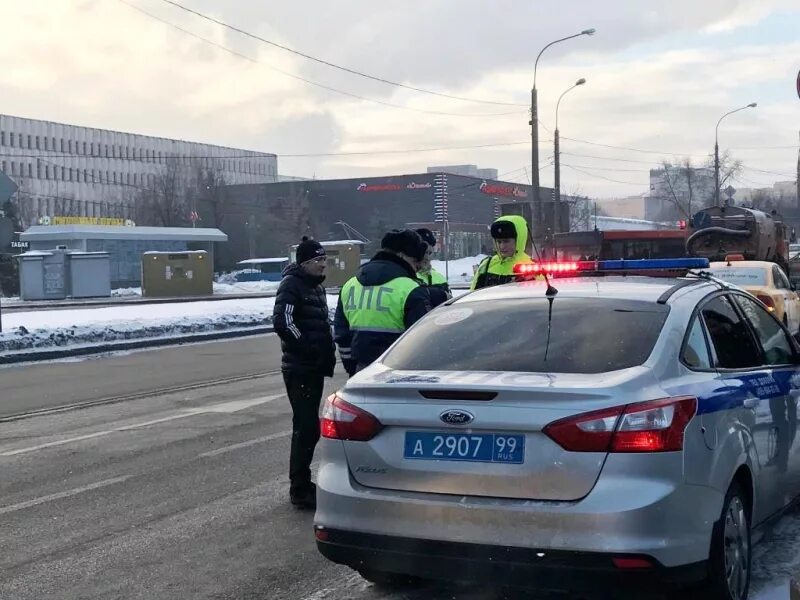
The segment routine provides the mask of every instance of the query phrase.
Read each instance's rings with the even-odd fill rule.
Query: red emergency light
[[[514,266],[514,272],[516,275],[527,276],[546,275],[550,276],[574,274],[583,271],[595,270],[597,267],[597,261],[568,261],[564,262],[558,261],[540,261],[542,262],[521,263]]]

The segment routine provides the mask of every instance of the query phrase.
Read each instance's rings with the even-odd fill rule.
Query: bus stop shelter
[[[94,225],[58,225],[54,226],[32,226],[20,235],[20,240],[29,242],[32,251],[46,251],[58,248],[86,252],[107,252],[110,258],[111,288],[136,287],[141,286],[141,260],[144,252],[178,252],[205,250],[213,264],[214,244],[228,241],[228,236],[218,229],[210,228],[103,226]]]

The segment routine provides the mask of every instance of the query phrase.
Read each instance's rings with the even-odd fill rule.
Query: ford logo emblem
[[[440,414],[440,420],[449,425],[465,425],[471,423],[474,419],[474,415],[466,411],[460,410],[448,410]]]

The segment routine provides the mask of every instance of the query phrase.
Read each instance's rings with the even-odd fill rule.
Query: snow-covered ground
[[[75,310],[56,310],[7,313],[3,318],[4,331],[0,336],[0,353],[74,345],[84,345],[131,339],[179,337],[194,333],[250,328],[271,323],[274,298],[259,298],[167,304],[126,305]],[[337,296],[328,296],[329,304],[334,310]]]
[[[433,268],[444,275],[448,274],[448,280],[450,284],[465,283],[470,283],[474,274],[473,267],[478,265],[486,255],[478,255],[478,256],[449,261],[448,265],[443,261],[432,261]]]

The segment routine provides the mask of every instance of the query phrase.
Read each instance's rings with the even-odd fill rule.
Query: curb
[[[5,355],[0,355],[0,364],[15,364],[33,362],[40,362],[80,356],[84,356],[136,349],[175,346],[191,343],[253,336],[274,332],[271,325],[250,328],[182,335],[177,337],[159,338],[146,338],[135,340],[130,340],[87,346],[68,347],[28,351]]]

